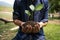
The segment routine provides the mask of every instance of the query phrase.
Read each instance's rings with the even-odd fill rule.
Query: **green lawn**
[[[60,40],[60,25],[58,24],[54,24],[48,23],[48,24],[45,28],[44,26],[44,31],[46,36],[46,40]],[[16,26],[12,23],[4,24],[5,23],[0,21],[0,35],[3,35],[1,36],[0,37],[0,39],[3,40],[10,40],[16,35],[17,31],[17,30],[12,31],[8,30],[11,29],[11,28]]]
[[[46,37],[47,40],[60,40],[60,25],[58,24],[53,24],[49,23],[44,29]]]
[[[12,7],[10,7],[0,6],[0,11],[6,11],[11,12],[12,11]]]
[[[11,40],[12,36],[13,38],[15,33],[16,33],[16,30],[14,31],[9,30],[14,27],[15,27],[17,26],[13,23],[9,23],[5,24],[4,22],[0,21],[0,40]]]
[[[4,22],[0,21],[0,34],[1,34],[5,31],[7,31],[11,28],[15,27],[16,25],[13,24],[15,23],[9,23],[5,24]]]
[[[10,20],[12,19],[12,14],[13,8],[11,7],[0,6],[0,18],[4,18]]]
[[[17,26],[12,23],[3,24],[5,23],[1,21],[0,22],[0,40],[10,40],[16,35],[17,31],[18,30],[11,31],[10,29],[14,27],[15,27]],[[45,28],[44,26],[44,31],[46,36],[46,40],[60,40],[60,24],[50,24],[53,22],[49,23],[48,24]],[[0,13],[0,18],[5,18],[10,20],[11,18],[12,20],[12,14],[8,13]],[[5,11],[11,12],[12,11],[11,8],[8,8],[0,6],[0,11],[6,12]],[[7,10],[6,11],[6,9],[7,9]]]
[[[1,14],[0,12],[0,18],[4,18],[8,20],[12,20],[12,13],[8,12],[10,13],[6,13],[2,12]]]

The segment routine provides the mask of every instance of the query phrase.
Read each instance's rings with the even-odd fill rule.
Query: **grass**
[[[48,23],[48,25],[46,27],[44,27],[44,31],[46,36],[46,40],[60,40],[60,24],[54,24],[52,22],[51,23]],[[0,40],[11,40],[16,34],[17,33],[17,30],[11,31],[9,30],[10,29],[16,26],[16,25],[14,25],[13,23],[7,23],[7,24],[4,24],[4,22],[0,21]],[[12,14],[9,13],[0,13],[0,18],[7,18],[7,19],[12,19]],[[55,22],[56,23],[56,22]],[[52,23],[52,24],[51,24]]]
[[[7,24],[4,24],[4,22],[0,21],[0,40],[11,40],[16,34],[17,33],[17,30],[14,30],[14,31],[10,31],[11,28],[15,27],[16,25],[14,25],[13,23],[7,23]],[[44,31],[46,36],[46,40],[60,40],[60,24],[53,24],[52,22],[51,23],[48,23],[48,25],[46,27],[44,27]],[[12,14],[11,13],[0,13],[0,18],[6,18],[6,19],[9,19],[9,20],[12,19]],[[0,11],[3,11],[4,12],[6,11],[6,12],[12,12],[12,8],[9,7],[9,8],[7,7],[0,6]],[[54,19],[60,20],[60,18],[57,18],[57,17],[53,18]],[[50,20],[52,20],[52,18],[49,18]],[[56,22],[55,23],[56,23]],[[52,23],[52,24],[51,23]]]
[[[49,20],[60,20],[60,17],[52,17],[54,18],[49,17]]]
[[[12,13],[0,13],[0,18],[4,18],[10,20],[12,20]]]
[[[16,27],[16,26],[14,23],[10,23],[4,24],[4,22],[0,21],[0,40],[11,40],[12,38],[13,37],[14,37],[15,32],[16,34],[16,30],[12,31],[10,29],[14,27]]]
[[[6,11],[11,12],[12,11],[12,7],[10,7],[0,6],[0,11]]]
[[[60,25],[58,24],[53,24],[49,23],[44,29],[46,37],[46,40],[60,40]]]
[[[46,40],[60,40],[60,25],[58,24],[54,24],[48,23],[48,24],[45,28],[44,26],[44,31],[46,36]],[[11,28],[16,26],[12,23],[4,24],[4,23],[0,21],[0,35],[3,35],[1,36],[0,37],[0,39],[3,40],[10,40],[16,35],[17,31],[17,30],[12,31],[8,30],[11,29]]]
[[[60,24],[50,24],[53,22],[49,23],[48,24],[45,28],[44,26],[44,31],[46,36],[46,40],[60,40]],[[12,23],[3,24],[5,23],[1,21],[0,22],[0,40],[10,40],[16,35],[17,31],[17,30],[12,31],[8,30],[10,29],[16,26],[17,25],[15,25]],[[0,13],[0,18],[12,19],[12,14],[10,13]],[[55,23],[56,23],[56,22],[55,21]]]
[[[13,12],[12,7],[10,7],[0,6],[0,18],[3,18],[11,20],[12,18],[12,10]]]
[[[15,23],[9,23],[5,24],[4,22],[0,21],[0,34],[1,34],[6,31],[7,31],[11,28],[15,27],[16,25],[13,24]]]

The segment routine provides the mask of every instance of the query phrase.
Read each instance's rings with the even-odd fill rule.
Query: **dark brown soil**
[[[40,30],[39,28],[40,25],[37,23],[33,21],[28,21],[23,25],[24,29],[23,29],[23,32],[26,32],[26,33],[36,33]],[[28,31],[26,32],[26,30]],[[29,28],[29,29],[28,29]],[[28,29],[28,30],[27,29]],[[29,31],[28,30],[29,30]]]

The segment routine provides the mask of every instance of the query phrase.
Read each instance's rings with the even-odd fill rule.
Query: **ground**
[[[60,40],[60,22],[59,24],[60,21],[58,20],[59,21],[55,20],[51,21],[53,20],[50,21],[50,19],[46,27],[44,27],[44,31],[46,36],[46,40]],[[14,36],[15,38],[15,36],[17,32],[17,30],[12,30],[14,31],[10,30],[10,29],[14,27],[15,27],[17,26],[12,23],[3,24],[5,23],[0,21],[0,40],[11,40]]]
[[[48,26],[44,27],[44,31],[46,39],[47,40],[60,40],[60,19],[57,19],[53,20],[49,20],[47,25]],[[9,30],[15,27],[17,26],[13,24],[15,23],[10,23],[4,24],[4,22],[0,21],[0,40],[10,40],[15,37],[16,34],[18,29],[16,30]],[[3,18],[8,20],[12,20],[12,8],[9,8],[0,6],[0,18]],[[56,14],[54,14],[56,18],[58,15],[60,16],[57,12]]]
[[[60,20],[49,20],[48,23],[55,24],[60,24]]]
[[[53,20],[55,21],[49,21],[48,24],[44,29],[44,30],[46,37],[47,40],[60,40],[60,34],[59,36],[60,32],[60,22],[59,24],[60,20],[56,21],[58,20]]]

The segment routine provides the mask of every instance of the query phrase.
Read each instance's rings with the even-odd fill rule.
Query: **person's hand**
[[[28,21],[29,22],[23,23],[22,24],[22,32],[27,33],[38,33],[40,31],[40,27],[41,29],[44,23],[41,23],[40,21],[40,23]]]
[[[39,32],[40,30],[40,26],[37,22],[32,29],[32,32],[35,33]]]
[[[21,26],[24,26],[22,25],[26,23],[25,22],[21,22]]]
[[[27,33],[31,33],[32,31],[32,26],[29,24],[25,25],[27,24],[26,23],[22,24],[22,32]]]
[[[21,25],[20,25],[22,28],[22,32],[26,32],[26,29],[28,29],[23,26],[25,26],[25,22],[21,22]]]
[[[46,26],[48,22],[42,23],[44,22],[40,22],[39,24],[41,29],[44,25],[44,28]]]
[[[39,23],[40,27],[41,28],[42,28],[44,24],[45,23],[41,22]]]
[[[32,31],[32,27],[29,23],[27,26],[26,24],[26,33],[31,33]]]

